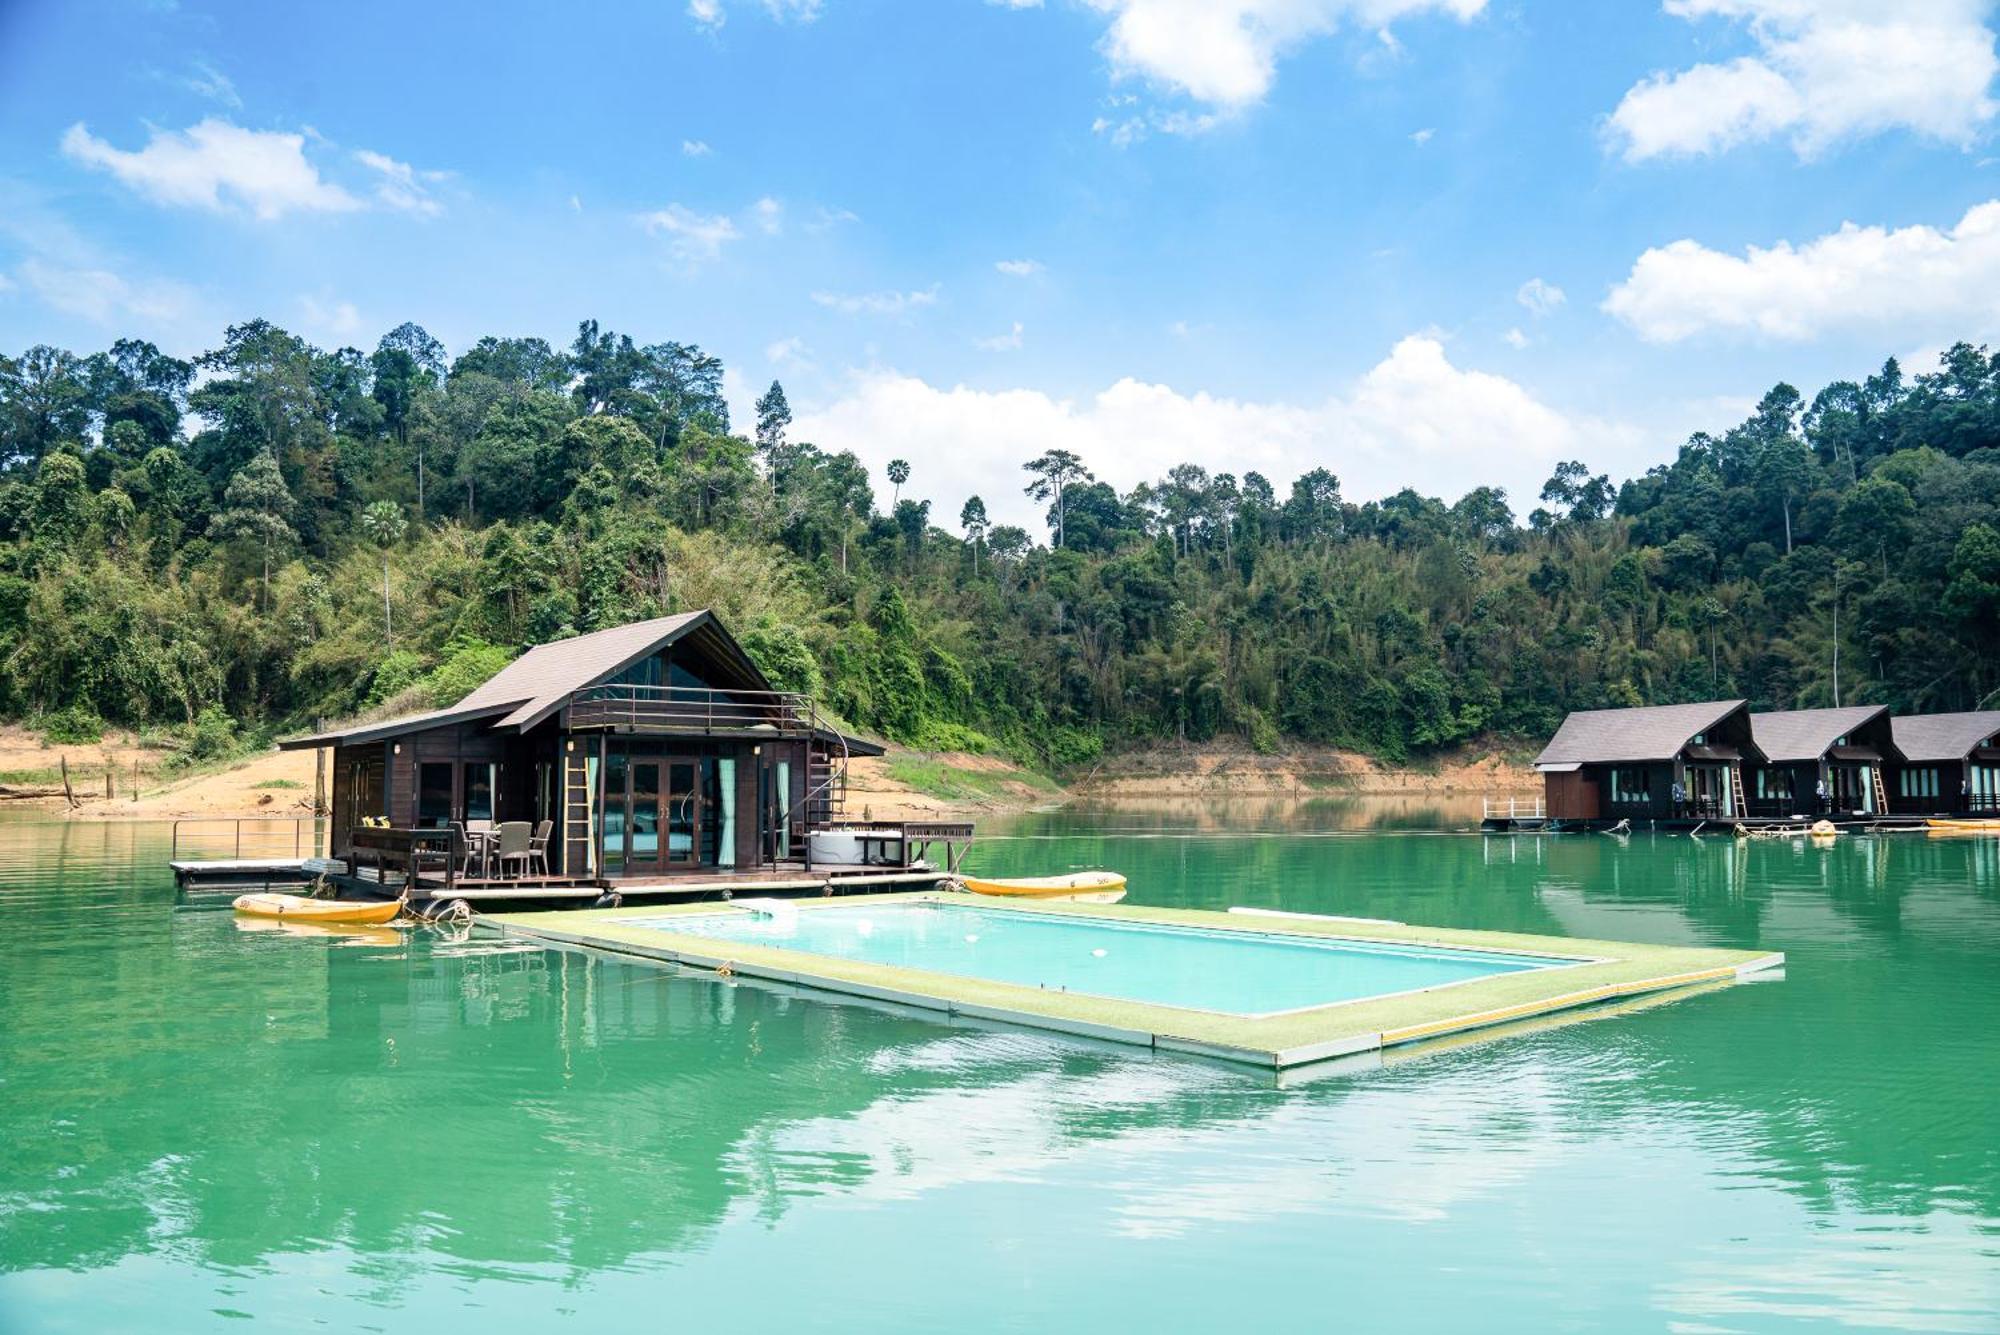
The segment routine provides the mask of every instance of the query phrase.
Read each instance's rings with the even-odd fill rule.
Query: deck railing
[[[1483,819],[1489,820],[1502,819],[1514,820],[1533,819],[1546,819],[1545,799],[1541,797],[1527,798],[1509,797],[1504,799],[1482,798]]]
[[[605,729],[632,731],[664,731],[739,732],[758,728],[784,736],[804,736],[812,731],[814,715],[812,697],[794,692],[721,690],[706,688],[626,685],[601,685],[574,692],[569,699],[569,723],[572,730]]]
[[[293,817],[207,818],[180,818],[172,823],[170,859],[224,856],[240,861],[246,857],[270,859],[285,858],[302,859],[314,855],[319,848],[318,816]]]

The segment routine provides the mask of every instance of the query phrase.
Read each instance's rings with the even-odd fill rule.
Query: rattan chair
[[[548,849],[553,827],[553,820],[543,819],[536,825],[529,847],[530,861],[531,865],[539,864],[541,876],[550,877],[548,857]]]
[[[497,856],[502,877],[514,874],[511,867],[518,862],[521,875],[526,875],[530,864],[531,825],[524,821],[506,821],[498,825],[498,843]]]

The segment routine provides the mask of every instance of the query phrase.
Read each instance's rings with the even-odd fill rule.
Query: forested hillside
[[[1497,490],[1352,504],[1326,469],[1288,480],[1180,467],[1125,496],[1090,477],[1090,463],[1021,441],[1022,485],[1049,507],[1047,533],[988,525],[980,497],[947,514],[898,496],[910,465],[891,465],[891,496],[878,496],[856,458],[792,439],[782,390],[774,385],[740,432],[729,420],[718,361],[691,344],[641,344],[586,321],[566,350],[535,338],[485,338],[453,358],[418,326],[402,325],[370,352],[323,349],[255,320],[191,362],[130,339],[89,355],[38,346],[0,362],[0,711],[63,735],[86,735],[100,720],[159,731],[266,732],[385,704],[452,700],[530,643],[667,611],[714,605],[780,684],[816,691],[851,722],[909,743],[999,749],[1058,766],[1130,739],[1240,737],[1263,749],[1294,739],[1352,747],[1392,760],[1477,737],[1539,739],[1569,708],[1745,695],[1769,707],[1876,701],[1912,711],[1974,708],[2000,689],[2000,356],[1959,344],[1931,372],[1908,378],[1896,367],[1807,396],[1779,384],[1743,424],[1691,437],[1676,459],[1622,485],[1565,462],[1525,517]]]

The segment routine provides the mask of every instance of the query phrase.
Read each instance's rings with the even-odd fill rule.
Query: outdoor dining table
[[[467,863],[477,863],[482,875],[490,874],[491,861],[498,849],[499,831],[497,824],[481,829],[466,828]]]

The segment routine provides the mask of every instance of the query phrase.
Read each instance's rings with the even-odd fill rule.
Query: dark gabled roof
[[[469,706],[464,702],[445,708],[353,725],[308,736],[283,740],[277,744],[279,750],[298,750],[339,745],[354,745],[383,740],[413,732],[460,722],[467,722],[492,718],[514,708],[517,702],[504,701],[490,704]]]
[[[1741,699],[1690,704],[1572,712],[1535,762],[1539,766],[1670,760],[1698,734],[1707,732],[1747,705]]]
[[[1816,761],[1833,747],[1837,739],[1850,734],[1887,713],[1886,707],[1876,706],[1850,707],[1752,713],[1750,717],[1753,738],[1759,748],[1772,763]]]
[[[2000,711],[1977,711],[1973,712],[1893,717],[1891,725],[1896,746],[1910,762],[1960,762],[1986,740],[2000,733]]]
[[[446,708],[355,725],[278,743],[285,750],[374,742],[449,723],[494,719],[493,726],[524,731],[534,726],[576,692],[599,683],[662,648],[686,638],[698,636],[701,645],[737,677],[737,689],[768,691],[772,685],[710,610],[702,610],[604,629],[532,647],[458,702]],[[880,756],[886,751],[881,745],[825,728],[814,728],[814,736],[828,745],[844,744],[851,755]]]
[[[705,610],[627,624],[534,646],[459,702],[466,706],[507,701],[519,702],[497,725],[525,731],[560,706],[569,695],[603,680],[703,626],[712,627],[723,639],[743,670],[759,684],[754,689],[769,689],[769,685],[709,612]]]

